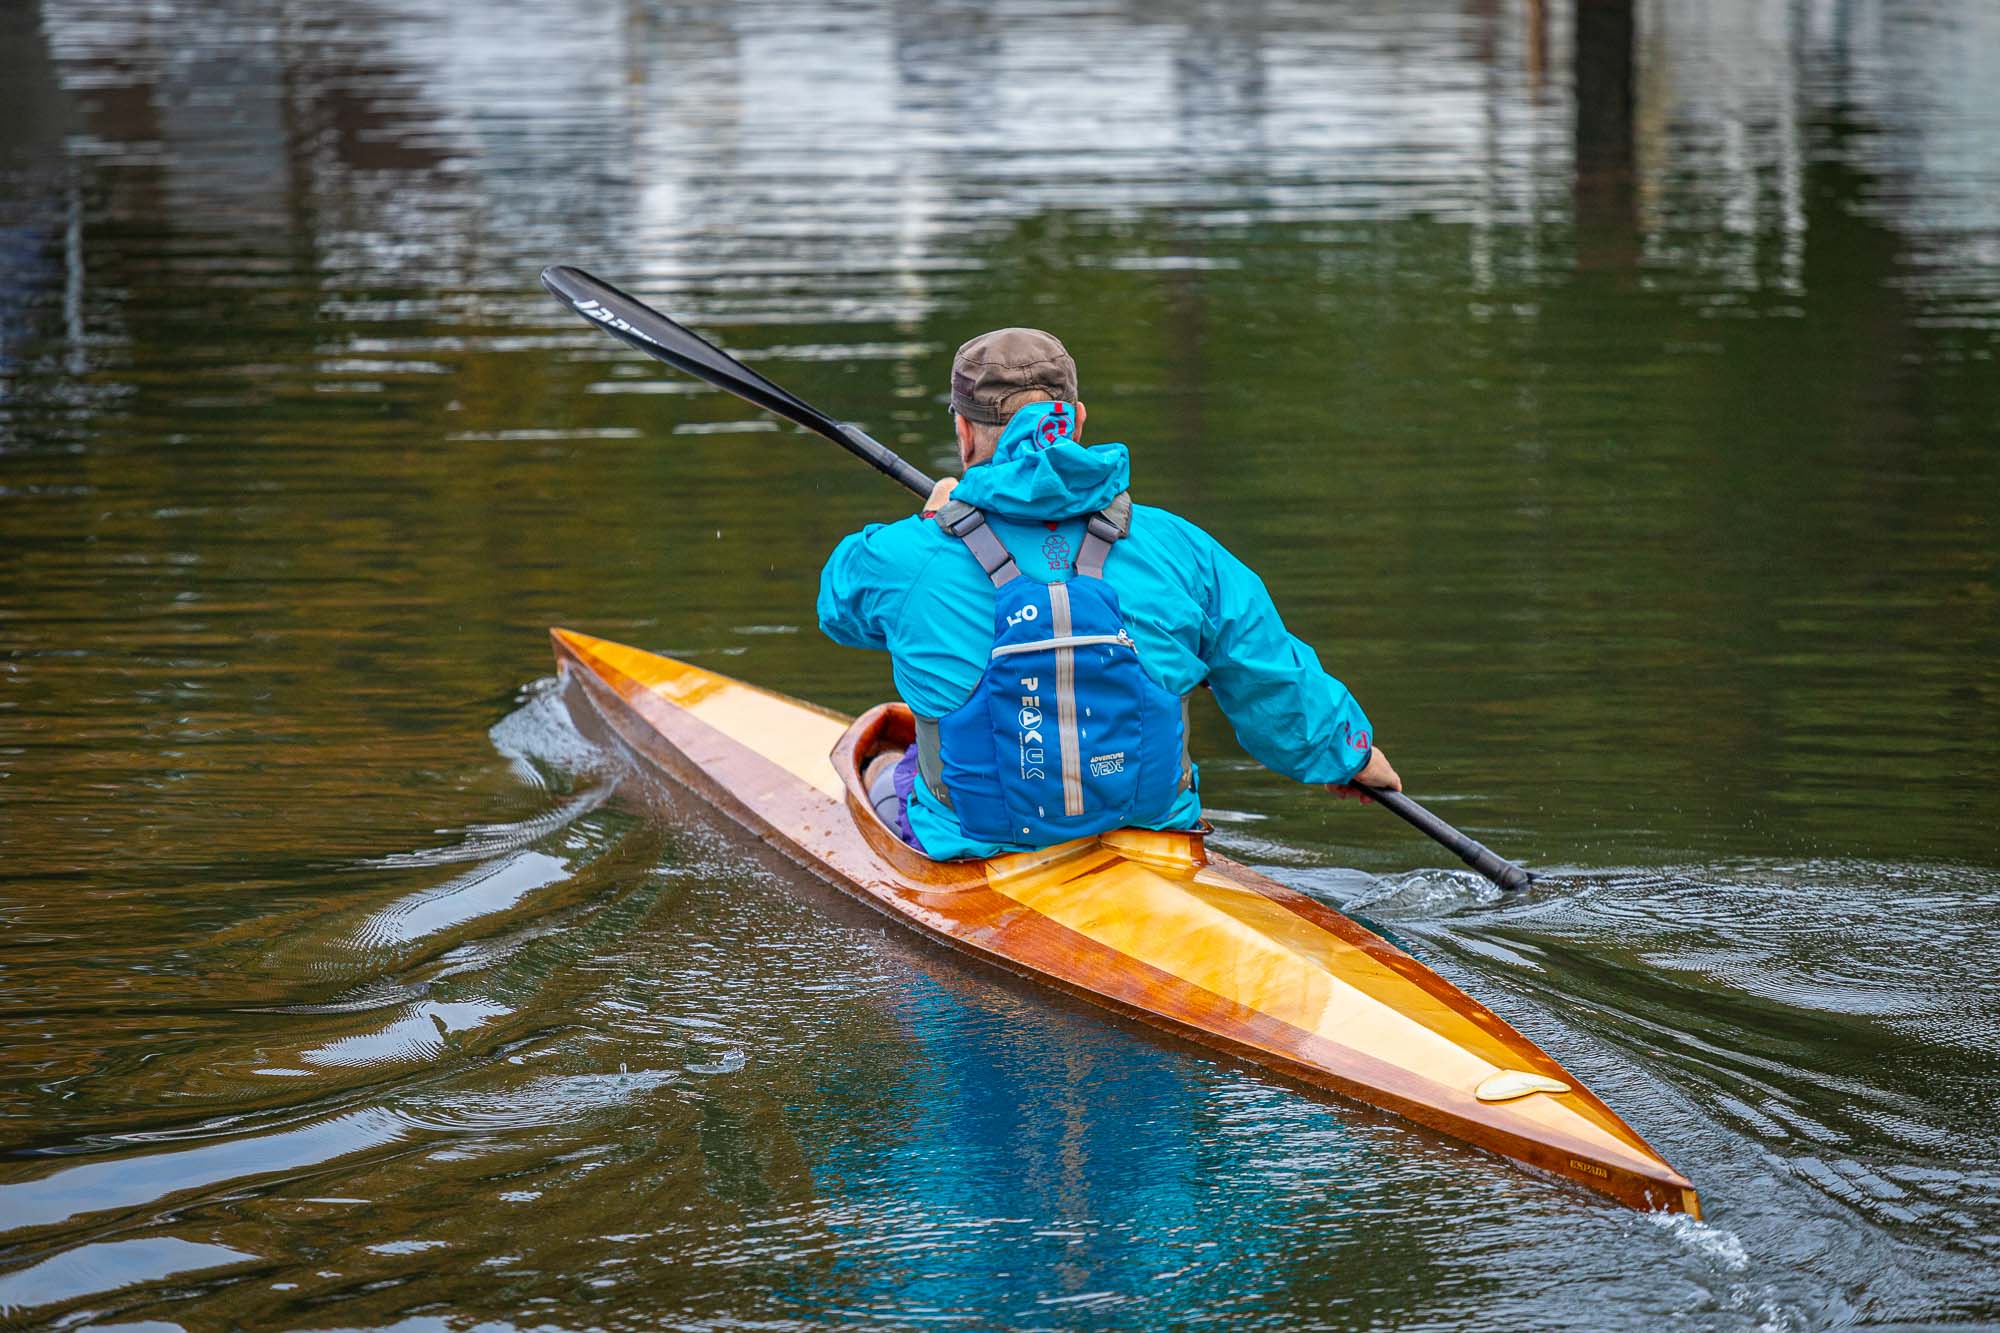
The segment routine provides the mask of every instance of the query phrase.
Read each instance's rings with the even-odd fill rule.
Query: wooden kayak
[[[1316,900],[1206,850],[1202,834],[1126,830],[981,862],[933,862],[906,846],[878,818],[865,797],[861,773],[871,756],[910,744],[914,723],[904,705],[880,705],[857,720],[681,662],[561,628],[551,633],[574,707],[582,700],[641,758],[699,794],[770,845],[835,886],[963,952],[1306,1083],[1367,1104],[1577,1183],[1632,1207],[1700,1215],[1696,1189],[1575,1077],[1503,1020],[1385,940]]]

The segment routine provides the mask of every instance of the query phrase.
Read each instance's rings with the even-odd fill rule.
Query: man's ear
[[[1082,433],[1087,417],[1087,409],[1084,403],[1079,400],[1076,404],[1076,425],[1071,437],[1080,443],[1082,439]]]
[[[974,444],[972,424],[963,416],[954,413],[953,418],[962,472],[969,466]]]

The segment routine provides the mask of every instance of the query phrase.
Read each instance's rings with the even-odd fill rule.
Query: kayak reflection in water
[[[1402,788],[1358,702],[1285,627],[1260,578],[1204,531],[1167,510],[1130,503],[1128,449],[1119,443],[1084,446],[1076,366],[1059,339],[1039,330],[1009,327],[967,341],[953,361],[950,402],[964,477],[938,482],[921,515],[867,527],[840,542],[822,572],[817,614],[823,631],[842,645],[889,651],[898,692],[917,717],[917,741],[899,761],[879,762],[868,773],[870,797],[889,825],[931,858],[954,859],[1030,850],[1116,828],[1191,829],[1200,821],[1199,770],[1188,753],[1186,699],[1207,683],[1246,750],[1266,766],[1302,782]]]

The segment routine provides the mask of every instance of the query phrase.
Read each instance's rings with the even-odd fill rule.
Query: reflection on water
[[[221,1246],[197,1244],[163,1236],[145,1239],[105,1242],[77,1247],[28,1268],[0,1278],[0,1314],[24,1312],[143,1283],[156,1282],[178,1274],[240,1264],[254,1257]]]
[[[901,7],[894,6],[92,2],[0,6],[0,1270],[0,1317],[251,1326],[945,1323],[1055,1327],[1660,1324],[1744,1327],[1999,1316],[2000,1182],[1990,1164],[2000,1002],[1980,960],[1996,933],[1995,457],[2000,404],[2000,8],[1834,0]],[[1078,351],[1094,426],[1134,444],[1141,498],[1183,508],[1260,568],[1292,621],[1360,691],[1408,778],[1450,819],[1554,875],[1519,901],[1459,877],[1392,822],[1259,773],[1201,716],[1208,792],[1230,850],[1370,920],[1507,1016],[1587,1080],[1704,1188],[1708,1224],[1625,1215],[1393,1121],[1312,1098],[941,956],[773,864],[572,725],[547,676],[546,625],[567,622],[856,711],[888,688],[882,661],[828,647],[808,624],[817,563],[838,535],[905,503],[844,460],[576,325],[532,280],[556,260],[601,270],[935,469],[950,456],[940,397],[950,349],[979,327],[1046,323]]]

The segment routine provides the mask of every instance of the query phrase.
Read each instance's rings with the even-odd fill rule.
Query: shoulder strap
[[[953,802],[943,780],[941,753],[940,720],[916,715],[914,719],[920,777],[936,799],[948,809],[953,808]]]
[[[1106,508],[1090,516],[1076,562],[1076,572],[1087,577],[1102,578],[1104,564],[1113,543],[1124,538],[1129,533],[1132,503],[1128,492],[1121,492]]]
[[[950,501],[936,513],[936,521],[946,533],[963,541],[996,587],[1004,584],[1019,576],[1020,571],[1013,557],[987,523],[984,514],[973,506],[957,501]]]

